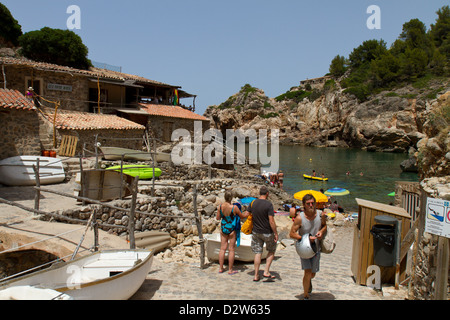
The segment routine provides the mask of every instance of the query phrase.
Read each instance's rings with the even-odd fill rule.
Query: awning
[[[116,111],[129,114],[133,114],[144,115],[149,116],[149,113],[147,111],[139,109],[116,109]]]
[[[120,81],[111,81],[105,80],[99,79],[101,80],[95,79],[88,79],[92,82],[96,82],[95,83],[99,82],[101,83],[114,85],[130,87],[139,88],[144,88],[144,87],[140,85],[136,85],[134,81],[132,80]]]

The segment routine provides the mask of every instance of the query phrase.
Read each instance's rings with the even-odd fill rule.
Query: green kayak
[[[149,166],[145,165],[124,165],[123,168],[123,173],[134,177],[139,176],[140,181],[141,180],[152,179],[153,175],[153,169],[155,173],[155,178],[160,176],[162,172],[160,168],[153,168]],[[112,170],[120,172],[121,168],[120,164],[119,166],[115,166],[107,168],[107,170]]]

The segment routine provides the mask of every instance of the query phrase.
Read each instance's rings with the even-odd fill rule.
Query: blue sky
[[[340,0],[305,1],[301,0],[226,0],[166,0],[162,1],[146,0],[113,1],[108,0],[0,0],[11,12],[21,25],[23,33],[46,27],[67,29],[68,14],[66,9],[71,5],[77,5],[81,10],[81,30],[75,30],[89,49],[89,59],[122,67],[121,71],[174,85],[181,86],[183,90],[196,95],[196,112],[202,115],[208,106],[222,103],[247,83],[264,90],[267,96],[275,97],[298,85],[300,80],[322,76],[327,73],[331,60],[338,54],[348,57],[352,50],[366,40],[383,38],[389,47],[402,31],[402,25],[411,19],[418,18],[428,27],[437,19],[436,11],[449,2],[438,0]],[[371,4],[380,7],[381,29],[369,29],[366,22],[372,14],[366,11]],[[187,98],[183,103],[190,105],[193,101]]]

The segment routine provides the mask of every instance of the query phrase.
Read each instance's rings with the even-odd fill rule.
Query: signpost
[[[449,265],[449,249],[450,227],[450,201],[432,198],[427,198],[425,225],[425,231],[432,234],[439,236],[437,251],[437,268],[436,273],[435,296],[435,300],[447,300],[448,273]]]

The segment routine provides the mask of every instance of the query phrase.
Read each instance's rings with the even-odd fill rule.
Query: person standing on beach
[[[327,230],[326,217],[321,211],[316,210],[316,201],[313,195],[307,194],[302,199],[304,211],[297,215],[292,226],[290,233],[290,237],[299,241],[305,236],[309,235],[312,246],[315,244],[318,251],[312,258],[308,259],[300,258],[302,268],[304,271],[303,283],[304,297],[305,301],[309,299],[309,295],[312,291],[312,280],[319,270],[320,260],[320,246],[318,242],[323,236]]]
[[[221,245],[219,255],[219,273],[223,273],[224,271],[225,253],[228,248],[228,259],[229,267],[228,274],[232,275],[237,273],[237,271],[233,271],[237,233],[240,232],[240,221],[237,217],[245,218],[249,215],[241,212],[238,206],[231,204],[232,198],[232,193],[229,191],[225,191],[225,202],[218,207],[216,216],[217,220],[221,220]]]
[[[270,268],[271,264],[274,259],[278,237],[277,229],[274,217],[274,209],[272,203],[268,201],[269,191],[267,187],[263,186],[260,189],[260,197],[253,202],[247,210],[252,214],[253,224],[251,248],[255,255],[254,262],[254,268],[255,268],[253,281],[260,281],[259,271],[264,244],[266,244],[266,248],[268,252],[265,269],[262,277],[273,279],[276,277],[270,274]]]

